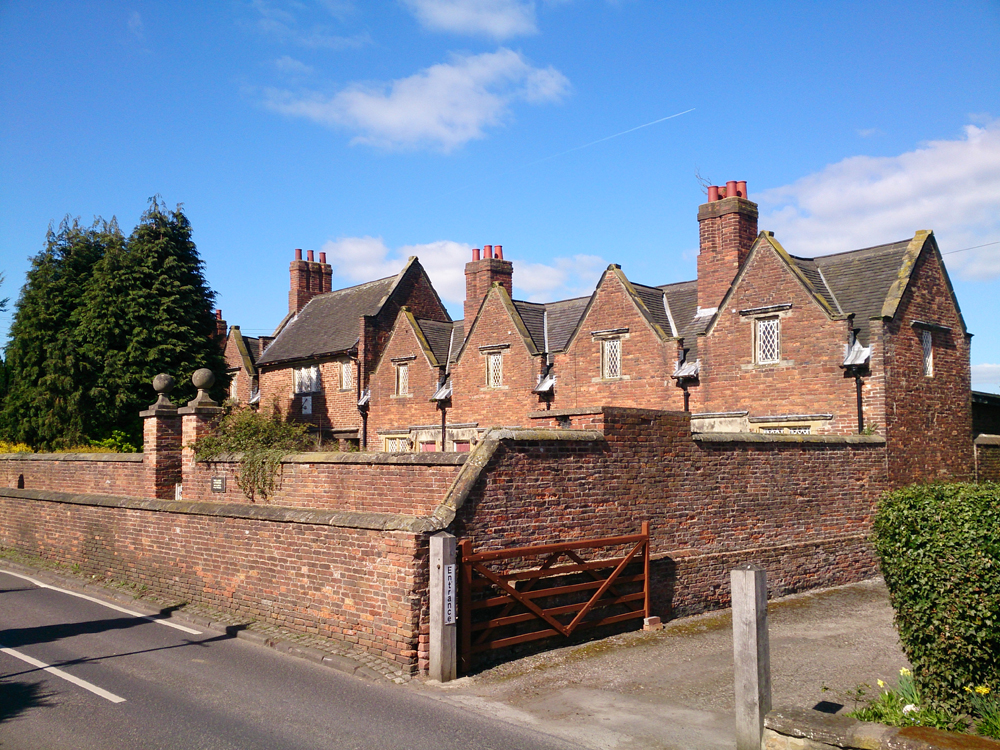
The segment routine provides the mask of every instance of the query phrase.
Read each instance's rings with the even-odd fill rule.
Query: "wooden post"
[[[767,595],[766,572],[751,564],[745,564],[731,571],[735,690],[735,709],[737,750],[760,750],[764,718],[771,709],[771,695],[767,611]]]
[[[430,537],[430,614],[429,677],[444,683],[457,677],[457,604],[456,537],[446,532],[440,532]]]
[[[464,538],[460,543],[461,554],[460,565],[461,572],[459,584],[460,589],[459,596],[460,606],[459,611],[461,647],[460,670],[466,674],[471,668],[471,657],[472,635],[471,631],[472,579],[472,565],[467,561],[472,554],[472,541]]]

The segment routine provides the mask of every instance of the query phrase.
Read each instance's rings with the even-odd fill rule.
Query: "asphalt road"
[[[370,683],[218,633],[202,632],[170,619],[153,619],[66,591],[41,587],[23,577],[0,571],[0,747],[4,750],[107,750],[126,749],[247,750],[400,748],[556,750],[580,746],[431,698],[407,687]]]

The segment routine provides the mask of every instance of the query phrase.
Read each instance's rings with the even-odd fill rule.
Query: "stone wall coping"
[[[431,519],[400,514],[352,511],[334,511],[251,504],[165,500],[149,498],[67,493],[52,491],[0,488],[0,497],[78,505],[242,519],[259,520],[281,523],[293,523],[384,531],[398,531],[414,533],[425,533],[439,529]]]
[[[433,452],[397,453],[363,452],[348,452],[315,452],[291,454],[282,459],[282,464],[331,464],[370,465],[461,466],[467,461],[468,453]],[[240,460],[242,454],[224,453],[212,459],[198,462],[208,464],[235,463]]]
[[[437,525],[436,530],[444,529],[453,521],[457,513],[478,481],[482,473],[499,448],[501,441],[536,442],[558,442],[562,441],[606,443],[606,438],[602,432],[595,430],[578,430],[554,428],[501,428],[490,430],[468,455],[467,460],[447,491],[440,505],[436,508],[431,517]]]
[[[123,462],[142,463],[144,459],[144,453],[12,453],[8,454],[0,454],[0,460],[23,461],[73,461],[96,462]]]
[[[846,716],[828,714],[805,708],[790,707],[775,709],[765,716],[765,729],[780,735],[803,739],[817,744],[795,745],[795,747],[828,747],[863,750],[1000,750],[1000,742],[972,735],[961,734],[924,727],[891,727],[879,724],[859,721]]]
[[[754,433],[726,432],[706,432],[692,434],[693,441],[704,443],[793,443],[886,445],[885,437],[877,435],[832,435],[798,434],[793,435]]]
[[[1000,435],[984,434],[980,434],[975,439],[975,445],[996,445],[1000,446]]]
[[[529,412],[528,417],[532,419],[556,418],[566,416],[594,415],[603,413],[603,407],[599,406],[593,407],[585,407],[569,408],[546,410]]]

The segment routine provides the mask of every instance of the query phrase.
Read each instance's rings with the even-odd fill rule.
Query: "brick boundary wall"
[[[201,503],[10,489],[0,489],[0,545],[66,565],[78,565],[81,573],[145,585],[150,593],[169,601],[188,601],[292,630],[342,640],[394,662],[412,672],[416,666],[417,628],[427,582],[427,522],[413,517],[387,514],[336,512],[221,503]]]
[[[414,670],[427,668],[427,538],[442,528],[472,539],[477,550],[635,532],[644,519],[652,522],[653,613],[665,618],[729,606],[728,571],[740,562],[753,561],[767,569],[772,595],[861,580],[878,572],[867,539],[875,499],[888,485],[884,439],[876,436],[781,436],[714,433],[691,436],[689,414],[608,407],[569,415],[599,429],[495,429],[469,454],[300,454],[285,462],[284,495],[314,507],[194,499],[186,487],[182,501],[95,491],[104,476],[123,466],[141,467],[141,459],[73,461],[54,457],[8,457],[0,466],[25,468],[25,489],[0,490],[0,544],[99,574],[141,582],[162,597],[177,597],[293,629],[348,640]],[[65,491],[66,466],[79,467],[89,478],[83,491]],[[391,487],[377,503],[366,500],[377,486]],[[209,476],[215,467],[194,467]],[[377,510],[406,507],[407,513]]]
[[[976,477],[977,481],[985,481],[1000,482],[1000,435],[992,435],[982,434],[976,437],[974,446],[975,450]]]
[[[282,461],[279,490],[266,504],[288,507],[344,510],[348,511],[428,515],[432,513],[467,459],[467,454],[448,454],[322,453],[293,454]],[[144,454],[0,454],[0,486],[19,488],[126,497],[152,497],[156,495],[148,471],[144,471]],[[227,457],[226,461],[200,462],[184,469],[182,498],[187,501],[243,504],[249,502],[236,483],[237,457]],[[225,492],[212,492],[212,478],[225,478]],[[175,496],[171,486],[169,497]]]

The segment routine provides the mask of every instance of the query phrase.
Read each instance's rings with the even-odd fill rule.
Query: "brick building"
[[[276,331],[274,342],[258,360],[261,399],[329,436],[386,451],[467,450],[492,426],[570,425],[604,405],[690,412],[694,431],[845,435],[865,431],[886,436],[894,479],[964,474],[973,460],[968,334],[932,231],[921,231],[899,242],[813,258],[790,255],[770,232],[757,232],[757,206],[746,197],[746,183],[731,182],[708,190],[708,202],[699,207],[700,245],[697,280],[665,285],[636,283],[615,264],[608,267],[591,296],[542,304],[512,299],[514,265],[497,245],[475,250],[466,268],[465,320],[452,321],[415,257],[397,276],[333,292],[329,287],[331,272],[323,257],[292,262],[289,314]]]

